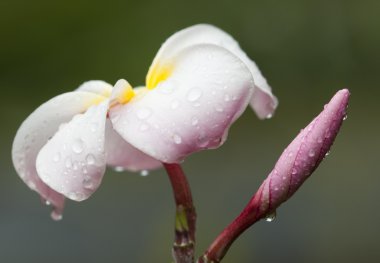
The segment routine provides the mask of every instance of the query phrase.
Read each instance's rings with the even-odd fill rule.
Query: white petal
[[[125,168],[123,169],[131,171],[148,170],[155,169],[161,166],[161,162],[145,154],[134,147],[125,141],[112,127],[111,121],[107,120],[106,125],[106,136],[105,147],[107,155],[107,164],[111,166]]]
[[[178,32],[173,35],[162,45],[150,68],[147,79],[151,78],[154,73],[154,69],[159,64],[169,61],[185,48],[193,45],[202,44],[211,44],[218,45],[230,51],[242,60],[250,70],[254,78],[256,88],[251,101],[251,105],[255,111],[259,118],[266,118],[272,115],[278,104],[277,98],[272,93],[271,88],[264,77],[261,73],[254,61],[252,61],[240,47],[236,40],[232,38],[229,34],[214,26],[205,24],[194,25]],[[258,94],[258,98],[254,97]]]
[[[113,86],[104,81],[100,80],[92,80],[90,81],[85,82],[79,86],[76,90],[77,91],[84,91],[94,93],[105,97],[109,97],[111,94]]]
[[[180,52],[173,63],[173,71],[168,79],[162,82],[155,88],[147,92],[139,91],[139,95],[126,104],[113,107],[109,112],[114,129],[127,141],[135,147],[149,155],[163,162],[178,162],[191,153],[208,148],[216,148],[222,144],[233,121],[241,115],[248,103],[254,87],[252,76],[249,70],[243,62],[234,55],[225,49],[214,45],[195,45]]]
[[[70,92],[55,97],[38,107],[22,124],[18,130],[13,143],[12,152],[12,157],[13,163],[17,172],[24,182],[33,190],[37,191],[41,197],[54,206],[59,210],[63,210],[64,197],[46,185],[38,176],[35,163],[38,152],[55,133],[60,125],[71,120],[74,115],[85,111],[92,102],[101,99],[101,96],[86,92]]]
[[[72,120],[62,127],[59,130],[53,137],[41,150],[38,155],[36,163],[37,170],[40,177],[46,184],[56,191],[75,201],[81,201],[86,199],[99,187],[105,171],[106,161],[104,145],[105,131],[105,127],[108,105],[108,100],[98,105],[90,107],[85,113],[76,115]]]

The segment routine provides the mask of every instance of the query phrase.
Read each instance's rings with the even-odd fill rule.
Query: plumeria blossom
[[[238,44],[230,35],[211,25],[196,25],[180,31],[172,36],[162,45],[147,74],[145,86],[133,88],[126,80],[119,80],[114,87],[102,81],[91,81],[84,84],[76,90],[55,97],[40,106],[23,123],[16,134],[12,152],[14,165],[19,175],[28,186],[39,193],[43,199],[55,207],[54,213],[55,217],[62,212],[65,197],[77,201],[85,200],[99,187],[107,165],[119,166],[132,171],[158,168],[162,163],[178,163],[192,153],[205,149],[217,148],[226,140],[229,128],[250,103],[260,119],[271,117],[277,105],[277,101],[265,79],[254,62],[241,50]]]
[[[52,214],[53,219],[59,219],[63,209],[65,197],[77,201],[85,200],[97,189],[100,184],[107,164],[114,166],[119,166],[132,171],[157,168],[161,163],[137,150],[121,138],[112,128],[110,122],[106,117],[109,105],[109,96],[112,90],[112,86],[102,81],[91,81],[85,83],[75,91],[59,95],[46,102],[39,107],[22,123],[13,142],[12,157],[15,168],[22,180],[33,190],[37,191],[46,202],[54,207]]]
[[[277,99],[271,94],[271,89],[255,64],[240,48],[238,44],[230,35],[211,25],[196,25],[178,32],[172,36],[164,43],[153,61],[146,78],[146,86],[138,88],[131,99],[124,103],[116,103],[109,112],[113,128],[129,143],[143,152],[165,163],[178,163],[190,154],[205,149],[218,148],[226,140],[229,128],[234,121],[241,115],[249,103],[260,118],[271,117],[277,105]],[[118,94],[128,93],[129,84],[114,89],[112,97],[118,97]]]

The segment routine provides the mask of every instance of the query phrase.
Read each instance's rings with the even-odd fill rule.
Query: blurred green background
[[[232,247],[224,262],[378,262],[380,257],[379,242],[380,231],[379,192],[380,179],[378,174],[380,141],[379,103],[380,37],[380,0],[349,1],[337,0],[306,1],[300,0],[276,1],[173,1],[54,1],[0,0],[0,82],[1,92],[0,115],[1,124],[0,133],[0,262],[144,262],[171,262],[170,249],[173,237],[174,204],[168,180],[163,170],[152,172],[146,178],[137,174],[108,171],[100,188],[89,200],[81,203],[67,202],[63,221],[57,223],[50,220],[48,208],[41,205],[37,195],[26,187],[17,176],[11,162],[11,145],[16,131],[23,120],[43,102],[58,94],[74,89],[85,80],[102,79],[114,84],[121,77],[136,85],[143,84],[146,72],[161,43],[175,31],[200,22],[215,24],[233,35],[240,43],[242,47],[258,64],[279,98],[280,105],[273,120],[259,121],[251,110],[247,110],[232,128],[228,142],[218,150],[202,152],[187,159],[184,166],[191,183],[199,217],[197,253],[201,253],[223,228],[238,214],[273,166],[283,149],[301,129],[318,113],[336,90],[347,87],[352,91],[349,113],[330,155],[294,197],[279,209],[277,218],[273,223],[260,222],[244,234]]]

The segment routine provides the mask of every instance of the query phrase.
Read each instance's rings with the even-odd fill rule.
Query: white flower
[[[122,139],[113,130],[109,120],[107,120],[108,102],[107,96],[111,93],[112,86],[102,81],[91,81],[84,84],[76,91],[59,95],[46,102],[39,107],[22,123],[13,142],[12,157],[16,170],[24,182],[33,190],[37,191],[46,202],[54,206],[52,216],[58,219],[63,210],[64,196],[76,201],[80,201],[86,199],[97,189],[100,184],[107,164],[114,166],[119,166],[132,171],[155,168],[159,166],[159,162],[137,150]]]
[[[43,199],[54,206],[53,216],[58,219],[63,207],[64,197],[77,201],[85,200],[99,187],[107,165],[119,166],[132,171],[158,168],[162,162],[169,163],[179,162],[190,154],[204,149],[217,148],[226,140],[229,128],[250,103],[260,118],[271,116],[277,105],[277,101],[266,81],[256,66],[240,48],[233,38],[219,29],[209,25],[196,25],[176,33],[165,42],[159,51],[150,68],[146,80],[146,86],[133,89],[126,80],[119,80],[114,87],[102,81],[94,81],[86,82],[75,91],[66,93],[53,98],[39,107],[26,119],[17,132],[13,145],[12,154],[14,165],[19,175],[28,186],[39,193]]]
[[[154,59],[146,78],[146,87],[139,88],[136,96],[126,103],[120,103],[110,110],[111,121],[115,130],[127,141],[135,147],[161,161],[171,163],[180,161],[190,154],[205,149],[219,147],[226,139],[229,127],[242,113],[249,102],[260,118],[270,117],[277,106],[277,100],[272,94],[270,88],[254,62],[248,58],[233,38],[221,30],[211,25],[196,25],[183,30],[175,34],[165,42]],[[114,90],[112,97],[119,97],[115,92],[122,94],[122,88]]]

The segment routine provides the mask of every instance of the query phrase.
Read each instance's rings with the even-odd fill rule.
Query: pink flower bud
[[[261,218],[274,210],[282,203],[289,199],[318,166],[328,153],[335,139],[345,117],[349,98],[349,92],[346,88],[337,92],[321,113],[304,129],[298,135],[283,152],[272,171],[263,183],[254,197],[250,200],[250,205],[261,208],[256,212],[256,217]]]
[[[346,110],[348,103],[350,93],[346,88],[337,92],[321,113],[304,129],[297,136],[283,152],[272,171],[262,184],[259,189],[242,212],[217,238],[198,262],[219,262],[224,256],[230,246],[237,237],[253,224],[259,220],[266,217],[271,218],[271,216],[279,206],[293,195],[302,184],[318,166],[328,153],[346,116]]]

